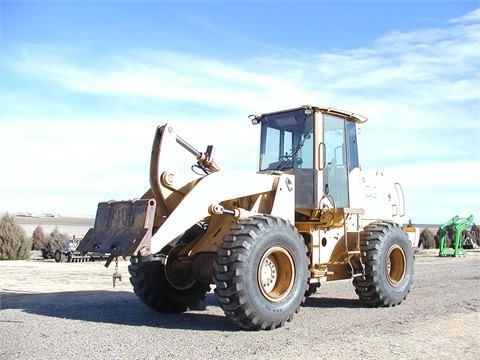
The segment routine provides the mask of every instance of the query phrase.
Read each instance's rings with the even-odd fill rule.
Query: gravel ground
[[[210,291],[199,309],[182,314],[157,314],[142,304],[134,294],[128,280],[127,261],[120,262],[119,270],[124,276],[114,289],[112,283],[113,266],[105,270],[103,263],[57,263],[50,261],[0,261],[1,293],[0,327],[2,359],[106,359],[159,359],[168,358],[199,359],[390,359],[480,359],[479,341],[480,309],[480,250],[471,250],[464,258],[439,258],[436,251],[423,252],[416,255],[415,276],[410,295],[401,305],[391,308],[366,308],[356,297],[351,281],[340,281],[324,284],[317,294],[310,297],[293,320],[280,330],[254,332],[241,330],[226,317],[218,306],[214,295]]]

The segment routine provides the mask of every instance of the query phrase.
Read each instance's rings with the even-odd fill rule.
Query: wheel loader
[[[323,281],[351,279],[357,296],[369,307],[386,307],[399,305],[409,293],[414,271],[414,258],[411,241],[400,225],[405,212],[404,194],[400,184],[390,181],[379,172],[372,174],[361,172],[357,142],[358,126],[368,119],[357,114],[336,109],[309,105],[292,109],[249,116],[252,124],[260,127],[258,173],[221,170],[214,160],[214,148],[210,145],[202,153],[178,135],[172,123],[159,126],[154,137],[150,162],[150,188],[139,198],[126,201],[99,202],[93,229],[88,231],[78,248],[82,251],[110,254],[106,267],[117,257],[130,257],[129,273],[135,294],[149,307],[161,313],[183,312],[196,307],[213,286],[220,307],[235,324],[247,330],[275,329],[290,321],[307,297],[315,293]],[[189,156],[190,164],[180,161],[181,151]]]

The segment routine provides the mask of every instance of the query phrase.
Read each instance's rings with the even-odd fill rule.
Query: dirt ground
[[[107,269],[100,263],[56,263],[52,260],[0,261],[1,297],[0,326],[2,359],[56,359],[66,357],[72,359],[88,358],[151,359],[169,358],[196,359],[306,359],[355,359],[359,358],[392,359],[458,359],[467,360],[480,358],[479,343],[480,315],[480,251],[472,250],[463,258],[440,258],[435,250],[422,252],[416,255],[414,284],[406,301],[393,308],[367,308],[357,299],[351,282],[347,280],[323,284],[317,293],[309,298],[294,319],[281,329],[258,332],[242,331],[223,314],[212,291],[198,309],[181,314],[157,314],[142,304],[133,292],[128,279],[127,261],[120,261],[118,270],[123,276],[114,289],[112,278],[114,265]]]

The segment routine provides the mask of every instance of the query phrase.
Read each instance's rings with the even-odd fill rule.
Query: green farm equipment
[[[467,218],[461,218],[457,215],[439,227],[439,256],[445,257],[448,256],[452,256],[456,257],[461,256],[465,256],[466,252],[462,245],[462,233],[467,227],[473,223],[473,215],[471,215]],[[446,246],[446,239],[449,227],[452,227],[455,231],[455,237],[453,240],[453,249]]]

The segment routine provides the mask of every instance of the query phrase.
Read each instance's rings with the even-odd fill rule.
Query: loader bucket
[[[137,199],[129,201],[112,201],[99,203],[93,228],[89,229],[77,248],[78,251],[85,252],[93,252],[107,254],[114,256],[137,256],[149,251],[156,205],[155,199]]]

